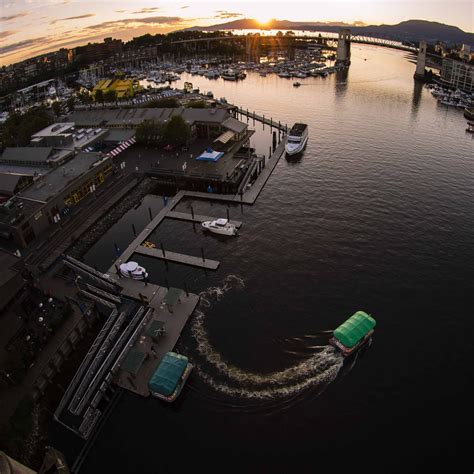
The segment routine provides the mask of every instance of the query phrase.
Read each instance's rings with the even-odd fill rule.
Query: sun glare
[[[267,25],[270,22],[271,18],[272,17],[261,15],[260,14],[257,18],[257,21],[263,26]]]

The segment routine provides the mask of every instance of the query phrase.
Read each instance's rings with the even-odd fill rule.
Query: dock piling
[[[265,115],[263,115],[262,123],[263,129],[264,131],[265,127]]]
[[[188,288],[186,282],[183,282],[183,287],[185,291],[187,297],[188,296],[189,298],[189,293]]]
[[[194,210],[192,205],[191,208],[190,207],[191,210],[191,214],[194,221]]]
[[[149,214],[150,220],[151,221],[153,220],[151,207],[148,207]]]
[[[230,221],[230,212],[228,207],[227,210],[227,220]]]
[[[160,243],[160,246],[163,253],[163,257],[166,257],[166,253],[164,248],[163,243]]]
[[[203,247],[201,247],[201,249],[202,261],[205,262],[205,256]]]
[[[117,244],[117,243],[114,242],[114,245],[117,256],[120,255],[120,249]]]
[[[135,237],[137,237],[137,234],[136,229],[134,224],[132,222],[132,230]]]
[[[117,275],[119,278],[119,280],[122,276],[119,268],[117,264],[115,264],[115,267]]]

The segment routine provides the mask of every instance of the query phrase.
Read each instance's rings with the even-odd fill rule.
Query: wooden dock
[[[181,212],[171,211],[166,214],[167,219],[168,218],[179,220],[187,221],[195,223],[201,223],[205,221],[212,221],[218,218],[214,217],[201,215],[185,213]],[[241,227],[242,223],[241,221],[230,220],[229,222],[239,228]]]
[[[163,252],[163,250],[159,248],[149,248],[142,245],[136,247],[135,252],[142,255],[158,258],[169,262],[178,263],[201,268],[211,270],[217,270],[220,263],[219,261],[211,260],[206,258],[198,257],[167,251]]]
[[[283,124],[279,122],[274,121],[272,118],[268,118],[263,115],[259,115],[254,112],[249,112],[249,109],[244,109],[241,107],[234,106],[237,112],[253,120],[258,121],[262,123],[285,133],[289,130],[287,124]]]

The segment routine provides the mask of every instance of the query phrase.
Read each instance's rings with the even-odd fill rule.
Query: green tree
[[[292,31],[287,31],[285,34],[285,36],[290,37],[294,37],[295,35],[296,34]]]
[[[69,111],[74,111],[75,107],[75,99],[74,97],[70,97],[67,101],[66,104]]]
[[[61,104],[59,101],[55,101],[55,103],[54,101],[51,107],[54,115],[56,117],[58,117],[61,113]]]
[[[83,104],[87,105],[91,103],[93,99],[90,93],[85,91],[84,91],[78,94],[79,101],[80,100]]]
[[[104,94],[102,90],[101,89],[97,89],[94,94],[94,98],[95,102],[104,102]]]
[[[176,146],[181,146],[187,144],[191,136],[191,130],[189,125],[180,115],[175,115],[165,124],[163,132],[163,139],[166,144],[170,144]]]
[[[103,97],[106,102],[115,102],[117,99],[117,93],[114,89],[110,89],[106,91]]]
[[[282,31],[278,31],[276,34],[277,37],[283,37],[283,32]]]
[[[144,120],[137,128],[135,136],[137,143],[144,145],[151,146],[158,146],[162,144],[163,128],[162,124],[154,120]]]
[[[180,103],[177,99],[173,97],[168,97],[170,98],[164,98],[151,101],[145,104],[146,109],[147,108],[176,108],[180,107]]]
[[[187,104],[186,105],[187,108],[208,108],[208,103],[204,100],[195,100],[191,101]]]

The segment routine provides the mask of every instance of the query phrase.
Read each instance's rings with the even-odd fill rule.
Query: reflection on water
[[[471,438],[467,409],[466,383],[474,381],[464,365],[474,357],[471,336],[474,324],[467,304],[472,293],[474,246],[472,140],[464,133],[465,121],[460,111],[439,107],[429,91],[413,82],[414,66],[399,51],[353,45],[350,72],[300,80],[304,86],[295,89],[291,80],[251,73],[243,82],[210,81],[202,77],[183,74],[180,86],[186,81],[238,105],[285,123],[306,122],[310,133],[307,149],[298,163],[282,159],[253,207],[231,206],[231,217],[244,221],[239,237],[222,243],[186,222],[166,220],[151,237],[172,250],[199,256],[203,247],[207,257],[222,262],[217,273],[136,257],[149,271],[152,281],[179,287],[185,282],[197,294],[221,287],[227,275],[236,275],[245,282],[245,287],[225,294],[197,313],[184,331],[178,348],[198,365],[175,408],[154,401],[126,396],[110,418],[83,469],[86,474],[102,469],[119,472],[156,472],[156,433],[159,425],[160,450],[173,461],[164,460],[164,471],[179,472],[175,465],[183,450],[174,440],[184,441],[189,460],[213,472],[278,472],[283,466],[307,472],[314,470],[316,455],[318,468],[327,470],[327,460],[338,459],[338,467],[360,455],[370,440],[373,463],[385,472],[423,471],[419,453],[440,453],[439,461],[459,460],[458,441]],[[322,393],[312,379],[321,373],[311,365],[327,345],[328,332],[360,308],[372,314],[378,321],[373,343],[364,356],[351,361]],[[112,241],[131,232],[128,220],[93,249],[95,264],[108,268]],[[192,204],[196,212],[217,217],[226,215],[227,205],[189,200],[179,205],[183,210]],[[273,412],[263,397],[250,398],[256,380],[257,390],[286,391],[288,396]],[[295,367],[305,367],[303,378],[279,377]],[[130,461],[114,455],[118,445],[126,445]],[[132,218],[146,224],[146,205]],[[255,142],[258,149],[260,133],[269,133],[257,124]],[[404,443],[394,460],[392,446],[400,445],[401,433]],[[336,360],[329,365],[338,373]]]

